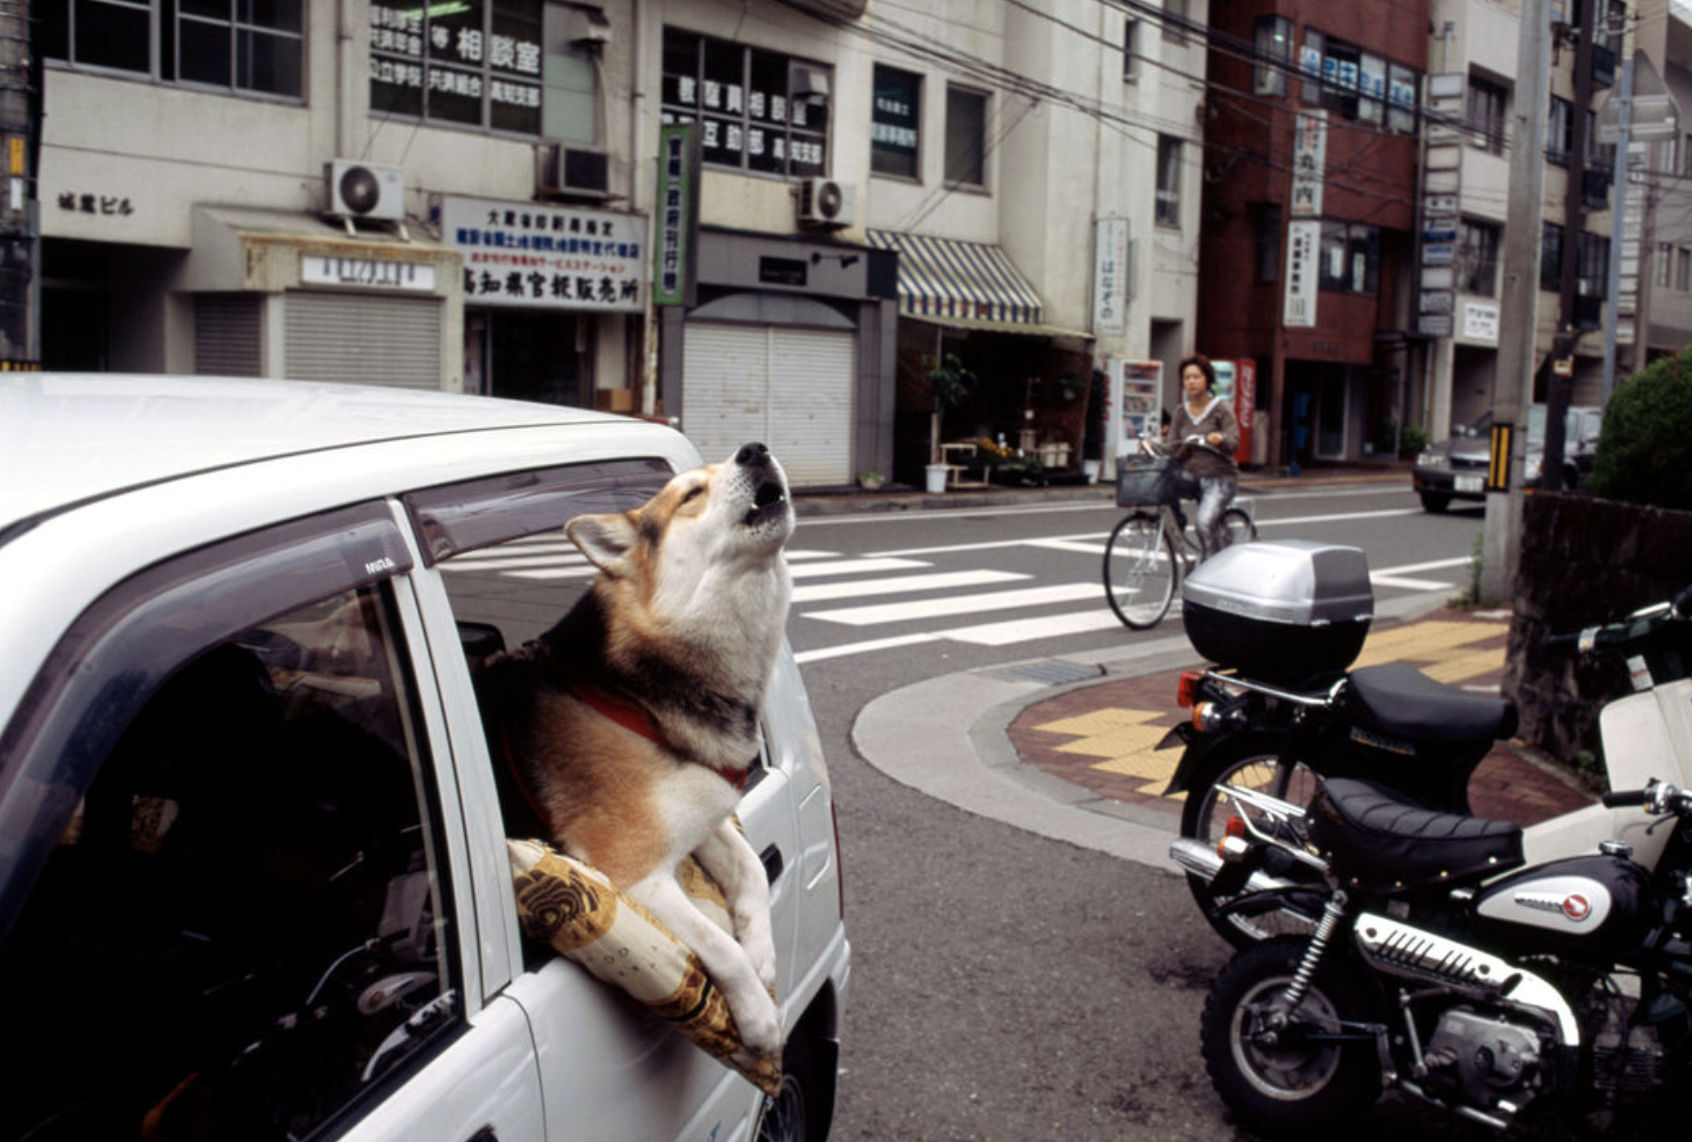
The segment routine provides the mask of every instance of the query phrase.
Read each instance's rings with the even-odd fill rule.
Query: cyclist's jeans
[[[1224,476],[1199,479],[1200,494],[1196,520],[1196,528],[1204,558],[1226,547],[1228,537],[1222,525],[1222,515],[1237,493],[1237,480],[1232,477]]]

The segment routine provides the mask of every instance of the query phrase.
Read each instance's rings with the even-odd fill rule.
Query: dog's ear
[[[626,557],[638,542],[638,531],[632,519],[626,514],[581,515],[569,521],[565,529],[568,536],[594,565],[613,574],[621,573]]]

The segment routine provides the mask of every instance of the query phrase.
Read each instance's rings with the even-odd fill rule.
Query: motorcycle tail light
[[[1192,708],[1197,700],[1197,696],[1203,677],[1203,672],[1190,670],[1182,672],[1179,678],[1177,694],[1177,703],[1180,708]]]

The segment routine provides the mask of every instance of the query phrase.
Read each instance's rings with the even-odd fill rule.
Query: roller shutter
[[[203,294],[194,295],[194,330],[195,372],[202,375],[258,377],[262,375],[262,351],[261,328],[263,296],[256,293],[234,294]]]
[[[683,386],[683,429],[708,462],[722,460],[745,441],[763,440],[779,458],[792,483],[798,486],[845,484],[852,480],[853,395],[856,375],[855,337],[853,333],[783,327],[690,322],[686,331]]]
[[[290,291],[285,298],[285,370],[290,379],[379,384],[422,389],[439,389],[442,383],[440,354],[442,306],[440,299]]]

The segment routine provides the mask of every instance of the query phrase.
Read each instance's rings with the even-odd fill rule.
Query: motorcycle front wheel
[[[1371,1107],[1381,1091],[1381,1070],[1374,1044],[1365,1040],[1334,1041],[1317,1036],[1339,1030],[1339,1021],[1364,1022],[1372,1017],[1365,991],[1331,950],[1297,1009],[1280,1021],[1285,990],[1292,981],[1308,941],[1285,936],[1238,952],[1219,974],[1208,995],[1201,1021],[1201,1050],[1217,1092],[1245,1129],[1273,1137],[1332,1138]]]
[[[1230,817],[1247,810],[1219,787],[1223,785],[1250,788],[1303,807],[1308,805],[1321,783],[1318,775],[1301,762],[1285,760],[1280,753],[1280,738],[1271,734],[1241,734],[1210,749],[1189,782],[1182,814],[1181,835],[1214,847],[1224,834]],[[1304,916],[1279,910],[1249,916],[1240,912],[1217,916],[1217,909],[1233,897],[1215,892],[1205,879],[1189,873],[1188,886],[1209,924],[1228,942],[1238,948],[1248,947],[1278,935],[1309,935],[1313,926]]]

